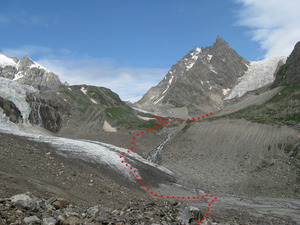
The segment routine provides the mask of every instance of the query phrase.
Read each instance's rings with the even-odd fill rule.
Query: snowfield
[[[12,59],[6,56],[2,53],[0,51],[0,68],[4,68],[6,66],[10,66],[18,68],[17,67],[17,63],[14,63],[16,62]]]

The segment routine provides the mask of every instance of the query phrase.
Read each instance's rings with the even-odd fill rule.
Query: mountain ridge
[[[35,62],[27,56],[25,56],[21,59],[14,57],[7,57],[4,53],[0,51],[0,77],[8,78],[9,79],[14,80],[22,84],[26,84],[34,87],[41,91],[48,90],[52,90],[58,88],[62,84],[59,78],[56,74]]]
[[[259,88],[274,81],[273,73],[279,68],[278,64],[282,64],[286,61],[284,56],[266,60],[266,67],[263,71],[261,67],[255,71],[251,78],[253,84],[236,90],[237,85],[242,85],[245,75],[249,70],[254,68],[258,64],[265,61],[251,62],[243,58],[233,49],[229,45],[222,37],[217,37],[215,43],[211,46],[203,48],[196,47],[175,64],[171,68],[161,82],[157,85],[153,87],[138,101],[134,104],[136,107],[157,113],[161,113],[164,117],[171,114],[167,112],[185,112],[184,118],[192,115],[204,113],[210,111],[216,111],[222,109],[228,104],[226,100],[242,95],[248,91]],[[263,73],[267,70],[269,70],[268,74],[262,78]],[[235,95],[233,92],[239,92]]]

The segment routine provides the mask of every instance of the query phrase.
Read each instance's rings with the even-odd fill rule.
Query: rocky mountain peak
[[[249,61],[248,61],[236,53],[227,43],[223,38],[217,37],[216,41],[213,46],[202,48],[197,47],[191,51],[174,65],[161,82],[157,86],[150,89],[136,104],[137,107],[144,107],[145,109],[161,107],[165,108],[186,108],[183,110],[191,112],[195,110],[200,111],[216,110],[223,107],[223,98],[236,84],[238,80],[245,72],[248,68]]]
[[[23,57],[18,63],[18,66],[19,70],[25,70],[29,67],[34,64],[33,60],[32,60],[27,56]]]
[[[214,44],[213,43],[213,47],[226,46],[230,47],[229,46],[228,44],[222,37],[218,36]]]
[[[61,82],[56,74],[49,70],[48,70],[32,60],[27,56],[23,57],[20,61],[17,57],[8,57],[1,53],[0,56],[0,77],[8,78],[22,84],[26,84],[34,87],[40,90],[45,90],[54,89],[58,88],[61,84]]]

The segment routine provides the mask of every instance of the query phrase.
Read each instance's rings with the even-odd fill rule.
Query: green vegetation
[[[253,122],[270,124],[287,125],[295,125],[300,123],[300,86],[299,85],[295,86],[291,86],[285,87],[277,94],[272,98],[267,101],[261,105],[252,105],[236,112],[226,115],[218,117],[210,118],[210,120],[215,120],[220,118],[243,119]]]
[[[284,83],[283,82],[288,68],[289,67],[285,64],[281,66],[276,75],[276,79],[275,83],[278,84]]]
[[[255,172],[259,172],[263,170],[264,169],[271,167],[275,165],[276,164],[272,162],[272,163],[269,162],[265,160],[264,160],[260,163],[259,167],[258,165],[254,171]]]
[[[126,105],[125,105],[118,107],[114,107],[105,109],[105,111],[108,117],[118,126],[123,126],[130,129],[131,128],[141,128],[150,129],[155,126],[155,130],[161,130],[162,128],[163,127],[159,125],[161,124],[156,121],[158,120],[153,120],[145,121],[138,118],[135,114],[134,110],[130,107]]]
[[[138,118],[136,112],[130,107],[122,102],[118,96],[110,90],[106,88],[91,86],[85,86],[86,94],[81,91],[81,86],[77,85],[73,86],[66,86],[62,85],[60,89],[60,93],[71,99],[78,108],[81,117],[84,121],[97,120],[104,116],[115,126],[124,127],[131,129],[139,128],[148,129],[155,127],[155,130],[159,130],[163,128],[161,126],[157,127],[160,123],[158,121],[154,120],[145,121]],[[90,99],[96,100],[99,104],[94,104]],[[153,115],[147,115],[150,117]]]
[[[294,148],[294,144],[290,143],[286,143],[282,144],[284,143],[279,143],[278,146],[279,149],[283,150],[286,154],[290,153],[293,149]]]

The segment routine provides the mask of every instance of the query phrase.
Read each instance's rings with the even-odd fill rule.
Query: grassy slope
[[[142,128],[149,129],[155,126],[155,130],[160,130],[162,127],[156,127],[159,123],[155,120],[151,120],[147,121],[142,120],[137,117],[137,112],[127,105],[121,101],[117,95],[108,89],[104,88],[100,88],[92,86],[84,86],[87,91],[87,95],[86,95],[80,91],[81,86],[73,86],[69,87],[65,86],[62,86],[60,92],[72,100],[78,109],[80,113],[81,120],[91,122],[104,118],[108,120],[113,126],[124,127],[130,129]],[[89,98],[94,99],[100,103],[98,104],[93,103]],[[68,89],[70,87],[72,91]]]
[[[222,118],[241,119],[245,119],[252,122],[271,124],[283,125],[294,126],[299,128],[300,118],[300,86],[299,85],[293,86],[284,87],[278,94],[261,105],[252,105],[236,112],[219,117],[211,118],[214,119]]]

